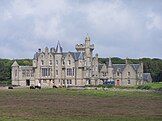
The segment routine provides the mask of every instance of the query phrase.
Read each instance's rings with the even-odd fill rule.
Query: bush
[[[41,86],[35,86],[35,89],[38,89],[36,88],[41,89]]]
[[[151,89],[151,86],[147,85],[140,85],[136,88],[139,89],[144,89],[148,90]]]
[[[53,88],[59,88],[57,86],[53,85]]]
[[[35,86],[30,86],[30,89],[35,89]]]
[[[8,89],[13,89],[13,86],[9,86]]]

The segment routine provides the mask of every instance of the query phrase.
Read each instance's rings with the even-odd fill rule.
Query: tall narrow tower
[[[87,35],[85,39],[85,65],[86,63],[85,72],[86,78],[90,80],[90,79],[92,76],[92,58],[93,54],[92,54],[94,49],[94,45],[92,44],[91,46],[90,41],[90,37]]]
[[[113,78],[113,69],[112,64],[111,57],[109,57],[108,68],[108,76],[109,80],[112,80]]]
[[[91,56],[90,43],[90,37],[87,35],[85,39],[85,53],[87,58],[90,58]]]

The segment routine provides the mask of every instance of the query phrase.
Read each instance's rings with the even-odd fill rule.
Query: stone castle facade
[[[44,52],[40,49],[35,53],[32,66],[19,66],[19,64],[15,61],[12,65],[12,85],[28,86],[41,84],[42,87],[65,86],[82,86],[89,85],[110,84],[114,84],[117,86],[129,86],[140,85],[152,81],[151,77],[149,73],[143,73],[143,65],[142,63],[138,64],[129,64],[126,58],[126,63],[124,64],[112,64],[111,59],[110,57],[107,64],[100,64],[98,60],[98,54],[96,54],[94,58],[93,56],[94,44],[90,44],[90,38],[88,35],[85,39],[85,43],[83,44],[78,44],[75,46],[76,50],[76,52],[63,52],[63,50],[59,42],[57,43],[57,47],[55,48],[50,48],[50,50],[46,47]]]

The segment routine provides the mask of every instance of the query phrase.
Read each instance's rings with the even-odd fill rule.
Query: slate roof
[[[75,60],[83,60],[84,58],[84,54],[81,52],[70,52],[70,53],[74,59]]]
[[[65,58],[68,53],[67,52],[63,52],[62,55],[64,58]]]
[[[140,66],[140,64],[130,64],[134,69],[135,70],[137,71]]]
[[[114,70],[115,73],[118,69],[120,72],[123,72],[124,68],[125,70],[126,64],[112,64],[112,66]],[[140,64],[130,64],[133,68],[136,72],[140,66]],[[100,71],[103,65],[104,64],[100,64],[99,67],[99,71]],[[108,69],[108,64],[106,64],[107,66]]]
[[[58,41],[56,48],[56,52],[58,53],[62,53],[63,52],[63,48],[61,46],[60,42]]]
[[[119,69],[120,72],[122,72],[126,66],[126,64],[113,64],[113,67],[115,72]]]
[[[144,81],[148,81],[151,76],[151,74],[149,73],[143,73],[143,79]]]
[[[105,64],[99,64],[98,67],[99,71],[103,68],[101,67]]]

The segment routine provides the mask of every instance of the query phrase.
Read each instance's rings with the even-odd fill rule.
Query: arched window
[[[42,59],[41,61],[41,65],[44,65],[44,61]]]
[[[68,61],[68,65],[71,65],[71,61],[69,59]]]

